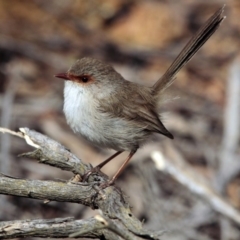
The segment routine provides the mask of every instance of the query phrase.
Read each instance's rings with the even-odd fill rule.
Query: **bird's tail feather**
[[[190,40],[170,66],[160,79],[154,84],[153,89],[153,94],[157,96],[172,84],[175,79],[175,76],[178,72],[197,52],[211,36],[218,28],[223,20],[225,19],[225,16],[221,16],[224,10],[225,4],[224,6],[214,13],[200,29]]]

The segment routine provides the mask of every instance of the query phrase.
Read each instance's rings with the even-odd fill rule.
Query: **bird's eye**
[[[81,78],[82,82],[84,82],[85,83],[89,81],[89,78],[86,76],[82,76]]]

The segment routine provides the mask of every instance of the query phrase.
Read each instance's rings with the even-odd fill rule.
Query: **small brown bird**
[[[177,73],[193,56],[217,29],[225,17],[222,16],[224,6],[216,12],[187,44],[161,78],[151,87],[143,86],[126,80],[109,65],[92,58],[82,58],[72,65],[66,73],[61,73],[54,76],[65,79],[64,98],[64,111],[68,123],[74,132],[81,134],[86,139],[97,146],[115,149],[116,153],[94,168],[95,170],[101,168],[108,162],[124,151],[130,151],[129,155],[121,167],[107,185],[113,184],[115,180],[138,149],[148,138],[153,133],[159,133],[173,140],[173,135],[167,130],[161,121],[158,110],[160,97],[163,91],[172,84]]]

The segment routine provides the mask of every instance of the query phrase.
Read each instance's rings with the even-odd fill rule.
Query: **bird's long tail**
[[[218,28],[223,20],[225,19],[225,16],[222,16],[224,10],[225,4],[224,6],[214,13],[200,29],[190,40],[180,53],[167,70],[159,80],[154,84],[153,89],[153,93],[156,97],[173,83],[175,76],[178,72],[197,52],[212,35]]]

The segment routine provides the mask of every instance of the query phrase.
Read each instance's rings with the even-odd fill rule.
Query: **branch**
[[[55,218],[57,219],[41,220],[43,219],[35,220],[22,220],[12,221],[0,222],[0,239],[6,239],[32,236],[37,237],[44,237],[42,238],[50,237],[55,238],[64,237],[68,237],[72,234],[76,232],[80,229],[84,229],[84,233],[78,235],[80,237],[95,238],[100,238],[103,234],[107,233],[103,231],[103,225],[99,221],[94,218],[91,218],[87,220],[75,220],[72,218]],[[111,236],[112,234],[106,234]]]
[[[96,190],[91,186],[85,184],[68,183],[53,181],[28,180],[11,178],[11,177],[0,174],[0,193],[2,194],[30,198],[44,200],[49,199],[47,200],[62,202],[67,202],[80,203],[85,205],[94,208],[92,200],[96,194]]]
[[[224,118],[224,129],[221,148],[219,155],[219,167],[218,171],[216,175],[215,182],[216,189],[220,192],[225,193],[227,184],[239,173],[240,169],[239,154],[237,154],[240,137],[240,130],[239,132],[240,124],[240,69],[239,67],[240,59],[236,59],[232,64],[230,69],[227,89],[226,102]]]
[[[206,200],[212,207],[216,211],[229,218],[235,222],[235,223],[240,224],[240,213],[233,207],[222,197],[211,187],[210,183],[199,174],[195,169],[188,165],[177,151],[172,147],[166,144],[165,144],[163,153],[156,151],[152,153],[151,157],[154,162],[157,169],[166,173],[170,175],[181,184],[189,189],[190,191]]]
[[[87,183],[75,182],[79,178],[74,178],[74,182],[46,181],[17,179],[8,176],[0,175],[0,194],[4,194],[37,199],[45,199],[53,201],[76,202],[92,207],[94,209],[100,209],[104,219],[109,219],[109,224],[105,224],[101,221],[101,227],[104,228],[107,235],[104,235],[106,239],[116,239],[120,232],[127,237],[124,239],[137,239],[139,238],[158,240],[163,231],[154,233],[143,229],[142,224],[138,219],[134,217],[124,195],[119,189],[114,186],[111,186],[101,190],[98,186],[108,180],[106,175],[101,172],[96,172],[89,177]],[[85,164],[62,145],[55,141],[35,131],[30,130],[27,128],[21,128],[19,133],[0,128],[0,132],[6,132],[25,139],[28,144],[36,148],[37,149],[32,152],[21,154],[23,156],[37,159],[39,162],[60,168],[64,170],[72,172],[81,178],[91,167],[89,164]],[[19,233],[19,235],[14,235],[14,237],[22,237],[23,235]],[[34,224],[34,220],[29,222],[29,224]],[[111,237],[108,236],[109,232],[111,232]],[[32,233],[32,236],[39,236]]]

